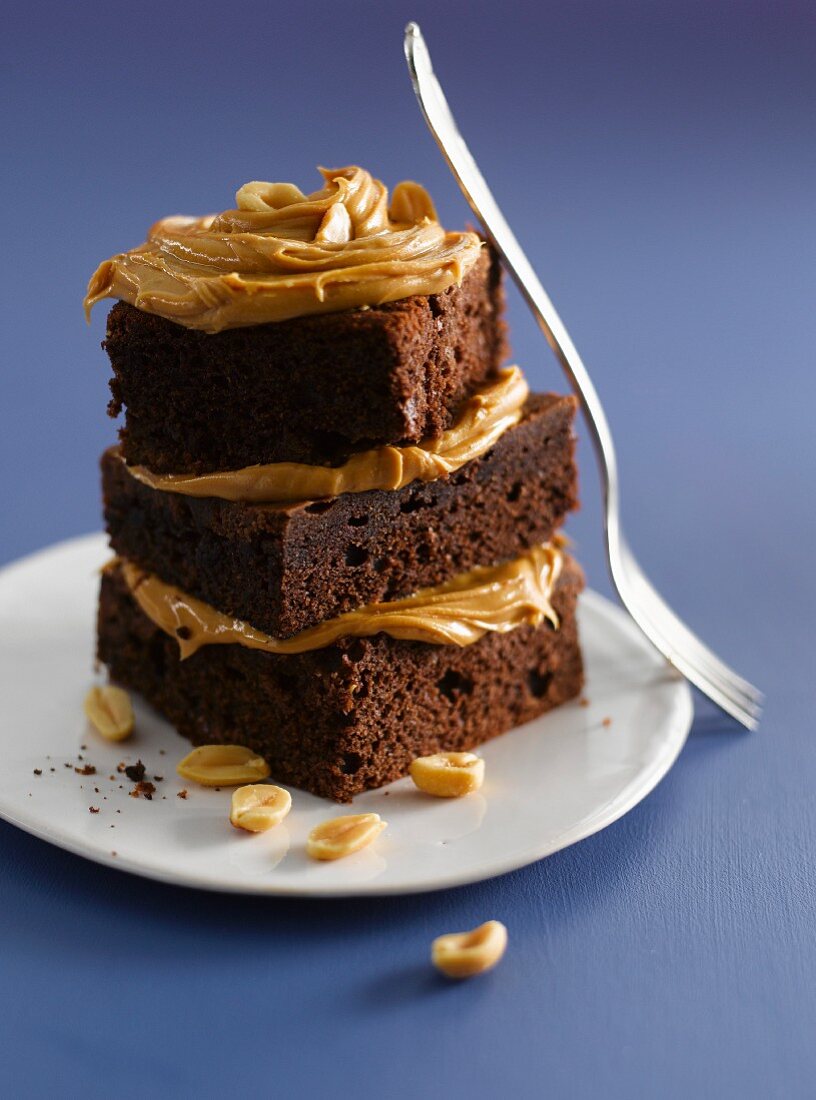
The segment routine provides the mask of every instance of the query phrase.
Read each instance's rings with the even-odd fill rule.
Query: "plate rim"
[[[447,875],[444,881],[405,881],[377,885],[377,879],[347,886],[341,884],[320,888],[264,884],[219,883],[201,879],[194,875],[179,875],[143,863],[138,859],[93,850],[45,826],[9,811],[0,802],[0,819],[45,842],[102,866],[177,887],[204,890],[212,893],[275,898],[332,898],[406,896],[457,888],[491,880],[533,864],[602,831],[622,818],[651,793],[672,768],[687,740],[693,721],[693,701],[689,684],[677,673],[677,701],[663,741],[663,750],[648,770],[638,775],[621,797],[608,802],[579,826],[566,829],[553,841],[530,847],[507,858],[495,858],[474,874],[472,870]],[[98,531],[68,538],[41,548],[0,566],[0,584],[4,583],[10,574],[64,551],[105,540],[104,533]],[[623,632],[642,645],[646,640],[622,608],[594,590],[586,588],[580,600],[615,629]]]

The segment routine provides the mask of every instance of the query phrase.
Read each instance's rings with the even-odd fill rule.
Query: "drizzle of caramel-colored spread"
[[[126,467],[131,475],[153,489],[197,497],[209,497],[260,504],[273,504],[312,500],[372,490],[398,490],[416,480],[428,482],[446,475],[486,453],[506,430],[518,422],[529,390],[521,370],[515,366],[500,370],[497,379],[469,398],[463,405],[455,425],[440,436],[417,445],[396,446],[386,445],[355,454],[339,468],[296,463],[277,463],[198,475],[186,474],[157,474],[141,466]]]
[[[321,169],[325,186],[307,196],[291,183],[250,182],[236,193],[236,209],[204,217],[168,217],[151,226],[146,243],[103,262],[91,279],[85,300],[86,315],[101,298],[116,298],[180,324],[210,333],[305,315],[381,304],[411,296],[438,293],[460,282],[479,256],[481,241],[473,232],[446,232],[439,223],[429,194],[418,184],[407,180],[395,186],[389,205],[387,188],[362,168],[352,166],[334,170]]]
[[[556,543],[535,546],[510,562],[490,567],[480,567],[443,585],[424,589],[407,598],[383,603],[374,603],[323,622],[285,640],[271,637],[164,582],[124,559],[120,563],[125,581],[144,614],[178,642],[182,659],[189,657],[204,645],[235,644],[276,654],[295,654],[325,647],[345,636],[369,636],[383,632],[397,639],[463,647],[475,643],[489,632],[505,633],[524,625],[539,626],[545,618],[557,629],[559,620],[551,602],[552,591],[562,569],[563,553]]]

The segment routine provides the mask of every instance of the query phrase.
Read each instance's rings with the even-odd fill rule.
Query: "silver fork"
[[[414,89],[426,121],[471,208],[507,266],[561,364],[578,399],[590,429],[602,481],[607,557],[612,582],[625,608],[646,636],[677,670],[721,708],[751,730],[757,727],[763,700],[762,693],[718,658],[672,611],[649,582],[629,548],[621,529],[617,462],[609,426],[594,385],[559,316],[501,212],[459,132],[440,85],[433,72],[430,56],[418,24],[409,22],[405,32],[404,49]]]

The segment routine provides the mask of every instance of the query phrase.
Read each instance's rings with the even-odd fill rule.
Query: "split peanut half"
[[[307,854],[315,860],[332,860],[344,857],[363,848],[372,842],[387,825],[375,812],[355,815],[347,815],[324,821],[311,830],[307,842]]]
[[[420,790],[437,797],[460,797],[477,790],[482,786],[485,769],[484,760],[472,753],[466,752],[446,752],[417,758],[410,764],[410,774],[413,781]]]
[[[292,801],[290,793],[281,787],[263,784],[241,786],[232,793],[230,821],[233,826],[254,833],[265,831],[277,825],[284,819],[291,809]]]
[[[492,920],[469,932],[447,934],[439,937],[433,941],[431,954],[433,965],[448,977],[458,979],[470,977],[487,971],[496,966],[503,956],[507,945],[507,929],[500,921]]]
[[[134,713],[130,698],[126,691],[114,685],[93,686],[87,694],[84,701],[85,714],[96,730],[104,739],[111,741],[122,741],[130,735],[134,727]]]
[[[205,745],[193,749],[177,766],[177,772],[182,778],[206,786],[238,786],[263,780],[269,776],[270,770],[266,761],[244,746],[236,745]]]

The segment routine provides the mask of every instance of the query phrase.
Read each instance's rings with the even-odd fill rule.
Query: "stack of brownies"
[[[102,574],[98,651],[113,680],[136,690],[192,742],[245,744],[267,759],[274,778],[340,802],[404,775],[417,755],[470,748],[578,695],[583,681],[575,614],[582,576],[557,533],[576,500],[573,428],[574,398],[529,394],[519,368],[506,368],[501,273],[492,251],[472,233],[445,233],[421,187],[402,183],[392,194],[360,168],[324,172],[324,188],[308,196],[289,184],[249,184],[239,192],[236,209],[216,217],[166,220],[154,226],[145,245],[104,262],[90,283],[87,304],[114,296],[105,345],[113,368],[111,416],[126,410],[120,442],[102,458],[105,519],[115,558]]]

